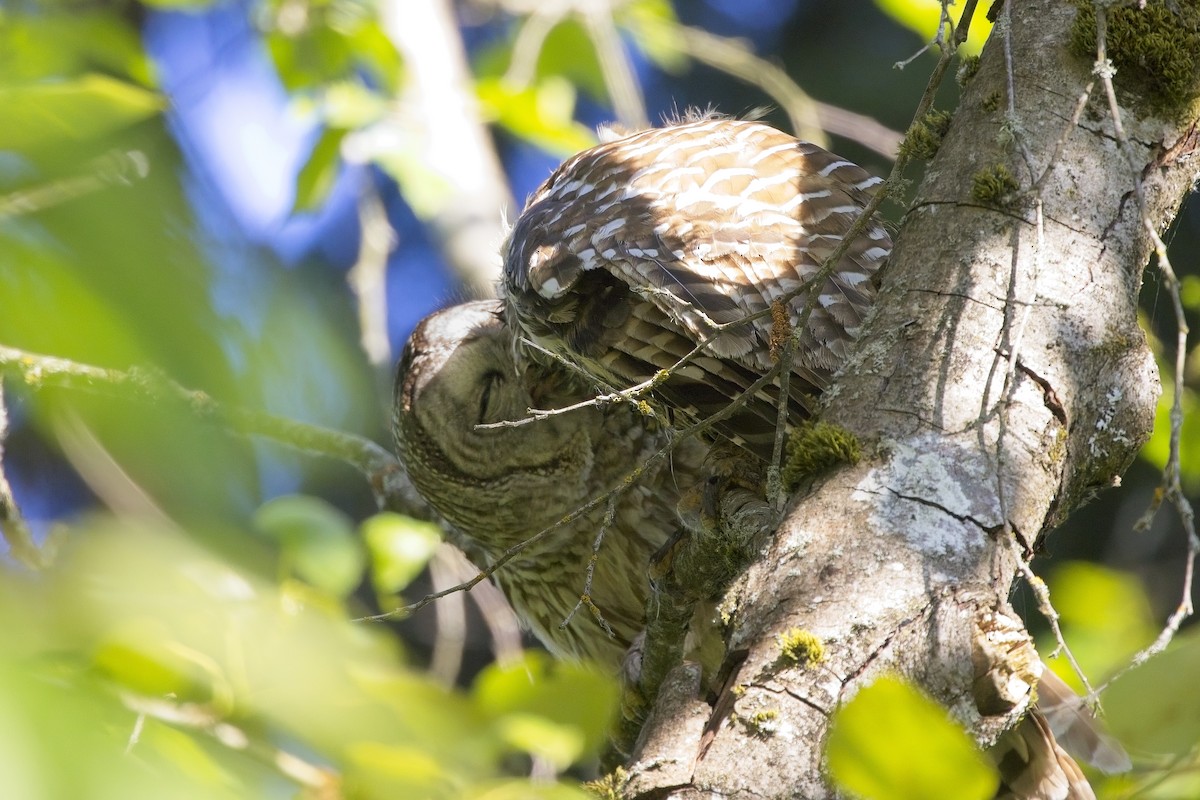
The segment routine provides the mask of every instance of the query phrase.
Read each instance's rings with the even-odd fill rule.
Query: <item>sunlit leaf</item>
[[[502,738],[511,745],[530,754],[544,759],[560,771],[564,770],[583,755],[585,741],[582,731],[574,726],[558,724],[541,716],[520,713],[505,715],[498,720],[497,727]]]
[[[64,262],[63,253],[50,241],[30,241],[27,237],[33,233],[28,227],[19,232],[0,225],[0,285],[7,296],[24,298],[24,302],[10,304],[0,316],[0,336],[6,344],[55,355],[65,355],[102,364],[143,362],[146,357],[128,320],[112,302],[82,280],[78,273]],[[45,325],[47,314],[54,312],[71,324]]]
[[[889,16],[897,22],[913,31],[925,41],[932,41],[938,29],[941,18],[942,4],[939,0],[876,0],[876,4]],[[982,10],[987,6],[980,5],[972,19],[968,38],[959,52],[966,54],[978,54],[989,36],[992,25],[986,18]],[[948,6],[953,23],[957,24],[964,5],[960,3]]]
[[[686,68],[688,61],[681,39],[682,33],[672,5],[666,0],[635,0],[620,7],[616,16],[618,23],[630,32],[643,52],[659,67],[673,74],[678,74]]]
[[[24,82],[50,78],[63,79],[100,68],[105,73],[126,78],[147,87],[153,84],[152,67],[142,48],[136,28],[114,11],[90,11],[77,7],[64,14],[61,10],[21,17],[16,15],[0,20],[0,82]]]
[[[345,135],[345,131],[329,128],[322,132],[312,149],[307,160],[297,176],[295,201],[292,209],[293,213],[312,211],[323,205],[334,185],[341,166],[340,151],[341,142]]]
[[[339,81],[330,84],[320,93],[319,112],[321,117],[327,125],[335,128],[348,129],[360,128],[377,121],[387,113],[390,107],[384,96],[355,81]]]
[[[374,163],[397,182],[406,201],[420,219],[429,219],[440,213],[455,195],[455,189],[445,175],[431,166],[419,142],[385,120],[378,125],[370,127],[355,139],[355,145],[361,157]]]
[[[1073,654],[1089,675],[1109,675],[1125,664],[1130,656],[1153,640],[1157,632],[1152,611],[1139,581],[1134,576],[1085,562],[1070,562],[1055,568],[1049,582],[1053,604],[1058,612]],[[1084,689],[1066,659],[1056,659],[1048,662],[1077,692]],[[1048,652],[1054,648],[1048,641],[1041,650]]]
[[[1190,631],[1179,636],[1168,650],[1118,679],[1106,691],[1103,698],[1107,722],[1121,741],[1134,750],[1143,750],[1156,753],[1181,755],[1194,750],[1200,739],[1200,692],[1196,692],[1196,676],[1200,674],[1200,633]]]
[[[584,752],[595,752],[603,741],[613,712],[617,694],[616,687],[611,679],[584,665],[553,661],[546,653],[527,650],[522,660],[507,666],[493,664],[480,673],[471,692],[479,708],[500,719],[517,713],[539,716],[564,727],[578,730],[583,736]]]
[[[570,18],[552,28],[545,39],[537,63],[537,78],[542,80],[555,77],[564,78],[596,99],[607,98],[607,89],[594,44],[588,32],[578,20]]]
[[[78,141],[102,136],[149,118],[163,109],[165,104],[160,96],[139,86],[104,75],[93,74],[69,80],[12,86],[0,86],[0,108],[4,109],[5,122],[0,128],[0,148],[17,150],[48,147],[59,141]]]
[[[277,498],[263,505],[254,516],[255,526],[263,533],[279,543],[285,564],[304,580],[337,596],[345,596],[361,582],[365,559],[361,546],[355,535],[352,521],[344,514],[326,502],[317,498],[297,495]]]
[[[377,84],[389,94],[395,94],[403,84],[404,77],[403,60],[391,40],[374,19],[364,19],[348,35],[348,41],[359,62],[367,69]]]
[[[317,25],[295,35],[272,31],[266,38],[268,50],[275,64],[278,75],[286,88],[292,92],[321,86],[330,81],[346,77],[353,71],[354,55],[345,38],[326,26]]]
[[[383,32],[374,16],[376,4],[356,2],[322,2],[299,5],[287,2],[272,2],[268,6],[273,15],[267,15],[269,31],[266,37],[267,46],[283,84],[291,91],[319,88],[328,83],[349,78],[361,70],[366,70],[374,84],[394,94],[403,79],[402,60],[388,36]]]
[[[260,796],[270,771],[241,758],[219,762],[203,746],[211,742],[204,734],[171,730],[152,720],[142,721],[99,683],[82,675],[49,677],[30,664],[14,665],[0,658],[0,745],[4,746],[0,772],[0,796],[30,800],[56,800],[60,798],[120,797],[124,800],[152,800],[166,796],[183,800],[218,800]]]
[[[94,664],[103,673],[132,691],[151,696],[170,696],[179,700],[210,702],[213,694],[208,688],[216,677],[206,667],[201,656],[189,658],[183,649],[174,647],[168,631],[160,629],[154,637],[146,630],[137,635],[129,631],[118,632],[100,643],[93,655]]]
[[[346,783],[353,797],[382,798],[416,797],[449,798],[457,794],[456,790],[461,784],[461,778],[451,773],[429,752],[409,747],[381,744],[374,741],[350,744],[346,749],[348,764]]]
[[[151,750],[176,767],[182,775],[199,787],[220,788],[233,792],[245,792],[247,788],[234,771],[224,764],[214,753],[202,746],[196,735],[152,720],[146,723],[138,739],[138,752]]]
[[[1183,418],[1180,434],[1180,450],[1179,454],[1181,474],[1186,487],[1191,490],[1200,485],[1200,412],[1200,406],[1194,390],[1184,385],[1180,399]],[[1170,417],[1175,385],[1169,377],[1171,369],[1159,369],[1164,387],[1156,408],[1154,428],[1150,438],[1142,448],[1141,456],[1161,470],[1167,462],[1170,453],[1171,423]]]
[[[441,532],[436,526],[397,514],[385,512],[371,517],[362,523],[362,534],[371,558],[373,582],[377,590],[383,593],[393,593],[403,590],[423,571],[441,542]]]
[[[480,80],[477,84],[477,92],[485,114],[517,135],[553,153],[567,155],[593,145],[596,137],[586,127],[574,121],[573,114],[575,99],[574,90],[570,83],[562,79],[549,78],[535,86],[520,88],[507,84],[502,78]]]
[[[376,731],[373,740],[418,749],[435,755],[445,768],[455,773],[481,775],[493,768],[500,755],[505,751],[504,744],[488,724],[487,717],[466,697],[436,684],[428,677],[409,673],[360,671],[353,674],[353,685],[371,700],[372,706],[390,718],[390,728]],[[367,739],[361,730],[358,735],[351,734],[346,741],[355,742]]]
[[[462,800],[597,800],[597,796],[578,787],[564,783],[550,783],[523,779],[477,784],[462,794]]]
[[[998,785],[998,774],[964,730],[950,718],[945,709],[910,685],[898,679],[884,677],[864,689],[835,713],[826,747],[829,772],[839,787],[869,800],[919,800],[944,797],[981,800],[992,797]]]

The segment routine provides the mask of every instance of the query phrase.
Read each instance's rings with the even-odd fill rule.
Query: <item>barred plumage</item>
[[[477,429],[477,424],[522,419],[530,406],[558,407],[586,398],[583,386],[563,371],[514,358],[513,340],[498,303],[483,301],[449,308],[422,321],[410,338],[397,376],[393,428],[402,458],[417,490],[462,534],[455,541],[479,567],[488,567],[509,547],[525,540],[618,485],[665,440],[629,407],[579,410],[515,428]],[[685,444],[618,496],[613,523],[605,534],[595,569],[591,597],[616,636],[610,638],[587,609],[580,611],[566,628],[560,627],[580,598],[594,541],[607,509],[604,503],[531,546],[497,572],[495,578],[523,621],[550,650],[561,657],[589,658],[614,669],[644,623],[650,557],[676,530],[677,485],[686,487],[699,480],[702,449],[694,442]]]
[[[504,292],[511,320],[539,345],[573,359],[596,378],[618,389],[646,380],[711,338],[705,350],[659,390],[668,406],[702,418],[723,408],[773,366],[772,321],[768,315],[717,334],[715,327],[759,313],[810,283],[867,204],[879,180],[847,160],[760,123],[725,119],[705,119],[637,133],[587,150],[566,161],[532,196],[511,234],[505,258]],[[811,312],[805,310],[806,293],[791,299],[787,307],[792,326],[803,326],[793,360],[788,392],[791,420],[811,414],[814,401],[845,358],[874,293],[873,277],[890,252],[891,240],[878,220],[871,221],[820,286]],[[776,426],[778,389],[757,396],[722,426],[723,432],[761,455],[769,454]]]

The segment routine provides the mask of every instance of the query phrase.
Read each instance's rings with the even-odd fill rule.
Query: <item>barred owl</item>
[[[530,198],[507,243],[503,284],[509,320],[534,342],[577,363],[601,383],[621,390],[647,380],[706,341],[705,350],[657,390],[667,407],[698,420],[720,411],[772,368],[781,336],[769,313],[737,325],[749,315],[766,313],[776,301],[786,301],[787,320],[800,331],[788,385],[789,420],[811,414],[815,400],[845,358],[874,293],[873,277],[891,251],[890,237],[873,218],[818,288],[810,305],[805,291],[863,210],[879,180],[851,162],[758,122],[705,118],[641,132],[591,148],[567,160]],[[770,455],[777,425],[778,385],[762,390],[717,427],[725,437],[764,457]]]
[[[519,427],[477,428],[479,424],[522,419],[530,407],[555,408],[587,398],[583,388],[570,373],[523,359],[515,347],[498,302],[482,301],[449,308],[426,318],[414,331],[405,349],[396,382],[393,428],[402,458],[417,489],[462,535],[456,542],[479,567],[489,566],[508,548],[531,537],[612,488],[663,444],[665,438],[629,407],[578,410]],[[618,496],[613,520],[601,543],[590,596],[615,635],[611,638],[585,609],[565,627],[561,626],[583,592],[586,570],[607,508],[604,503],[524,550],[495,574],[496,580],[525,624],[550,651],[561,657],[589,658],[614,669],[644,624],[650,557],[675,533],[678,488],[699,481],[702,454],[697,443],[685,443]]]
[[[584,408],[519,427],[478,428],[480,424],[522,419],[529,407],[553,408],[577,402],[589,394],[573,375],[558,367],[524,359],[498,302],[482,301],[444,309],[419,323],[406,346],[396,380],[392,430],[408,472],[419,491],[458,531],[454,540],[480,568],[488,567],[512,545],[523,542],[617,485],[665,441],[649,420],[624,405]],[[589,614],[578,614],[567,627],[561,626],[580,597],[595,538],[607,510],[603,504],[528,547],[494,576],[525,625],[558,657],[591,659],[615,671],[631,641],[645,625],[648,561],[674,533],[680,492],[704,475],[703,448],[694,439],[680,442],[670,461],[650,470],[618,497],[596,561],[592,597],[614,634],[611,638]],[[1077,765],[1055,742],[1056,736],[1075,752],[1115,772],[1128,766],[1122,751],[1092,727],[1090,715],[1067,686],[1039,667],[1029,680],[1038,683],[1039,708],[1001,740],[993,751],[1005,780],[1000,797],[1085,800],[1094,796]]]

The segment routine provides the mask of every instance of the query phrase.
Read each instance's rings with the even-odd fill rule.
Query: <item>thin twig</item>
[[[490,634],[495,661],[502,666],[517,663],[523,651],[520,621],[502,591],[490,582],[479,583],[468,595],[478,610]],[[459,551],[455,550],[457,582],[462,582],[477,571],[477,567],[472,563]]]
[[[780,67],[758,56],[741,40],[724,37],[696,27],[681,25],[676,29],[673,24],[673,40],[679,42],[684,53],[691,58],[715,68],[757,87],[778,103],[788,116],[791,127],[797,136],[823,146],[828,146],[817,102],[806,92]],[[890,157],[895,154],[893,150],[884,154]],[[897,143],[901,135],[896,134]]]
[[[592,551],[585,573],[584,586],[579,600],[558,627],[564,630],[580,608],[586,606],[609,637],[615,639],[615,634],[592,597],[592,587],[596,565],[599,560],[599,552],[607,531],[614,526],[618,500],[623,492],[633,484],[624,484],[611,494],[608,500],[604,517],[594,539]]]
[[[1035,596],[1039,611],[1050,626],[1059,650],[1064,654],[1073,671],[1080,680],[1085,689],[1089,702],[1095,702],[1098,694],[1092,687],[1083,669],[1066,643],[1060,624],[1059,614],[1052,604],[1047,584],[1033,572],[1026,559],[1018,559],[1018,565],[1023,577]]]
[[[643,95],[628,55],[617,31],[612,15],[612,6],[608,3],[587,3],[582,10],[584,25],[595,47],[605,85],[619,120],[636,131],[650,126]]]
[[[518,32],[511,49],[512,56],[503,77],[504,82],[520,87],[531,86],[536,76],[536,66],[548,34],[568,15],[569,3],[543,3],[526,16]]]
[[[89,162],[83,173],[53,180],[4,195],[0,195],[0,222],[13,218],[45,210],[110,187],[128,185],[149,175],[149,160],[144,152],[138,150],[122,151],[113,150]]]
[[[1006,2],[998,19],[996,25],[999,32],[1004,54],[1007,96],[1007,103],[1005,123],[1021,151],[1026,167],[1032,176],[1034,172],[1033,158],[1025,140],[1024,132],[1020,124],[1016,110],[1015,83],[1015,71],[1013,65],[1011,29],[1011,3]]]
[[[126,370],[104,368],[0,345],[0,374],[14,377],[33,390],[50,387],[125,398],[152,404],[177,403],[198,418],[220,424],[232,433],[263,438],[303,453],[331,458],[349,464],[367,477],[381,503],[423,519],[433,517],[427,505],[403,477],[403,470],[397,458],[377,443],[363,437],[262,412],[219,403],[204,392],[186,388],[156,371],[137,367]]]
[[[635,35],[648,30],[652,34],[670,34],[663,37],[678,44],[681,53],[698,62],[703,63],[756,87],[779,105],[788,116],[791,127],[796,136],[826,147],[826,132],[854,141],[890,159],[895,157],[902,134],[892,130],[870,117],[817,100],[804,91],[782,68],[758,55],[742,40],[718,35],[701,28],[671,23],[642,20],[640,28],[632,31]]]
[[[312,763],[291,752],[279,748],[260,736],[256,737],[225,720],[213,711],[197,704],[173,703],[167,700],[120,692],[122,704],[137,715],[131,735],[129,749],[135,748],[146,717],[152,718],[173,727],[196,730],[203,732],[225,747],[243,753],[277,771],[280,775],[309,790],[313,797],[327,797],[332,789],[340,784],[341,778],[334,769]]]
[[[439,683],[447,687],[454,687],[461,670],[466,639],[466,618],[464,597],[456,594],[448,597],[434,608],[436,621],[434,642],[430,659],[429,671]],[[460,580],[457,562],[453,559],[457,549],[444,541],[435,551],[429,563],[429,570],[432,587],[436,590],[455,584]]]
[[[775,324],[772,333],[772,340],[782,340],[778,361],[779,367],[779,394],[775,434],[770,465],[768,469],[767,496],[777,512],[781,512],[786,501],[786,494],[782,482],[781,471],[787,427],[789,404],[789,387],[793,361],[799,332],[804,330],[804,325],[791,331],[786,308],[781,304],[776,304]]]
[[[1031,186],[1030,192],[1035,195],[1039,195],[1050,175],[1060,158],[1070,134],[1077,128],[1083,112],[1094,88],[1095,82],[1093,81],[1087,84],[1077,101],[1071,117],[1056,141],[1050,157],[1047,162],[1041,174]]]
[[[904,69],[922,55],[936,46],[943,56],[947,53],[945,32],[949,30],[953,35],[954,31],[954,24],[949,14],[948,8],[949,4],[948,0],[940,0],[940,16],[938,26],[933,39],[908,58],[893,64],[894,69]],[[968,25],[973,15],[974,3],[970,1],[962,16],[966,20]],[[957,37],[954,47],[951,52],[966,39],[965,35]]]
[[[347,280],[356,297],[359,322],[361,346],[378,377],[390,388],[390,372],[392,357],[387,325],[387,302],[386,279],[388,256],[396,242],[395,234],[388,220],[386,208],[373,182],[368,180],[359,197],[358,210],[360,241],[356,262],[347,275]]]

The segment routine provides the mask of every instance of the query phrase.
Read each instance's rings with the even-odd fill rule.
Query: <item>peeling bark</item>
[[[830,797],[821,762],[829,715],[858,689],[883,673],[896,671],[919,683],[987,744],[1025,712],[1025,703],[985,717],[973,696],[972,638],[992,611],[1011,613],[1006,600],[1021,564],[1044,534],[1091,494],[1114,483],[1150,433],[1159,386],[1157,370],[1136,319],[1137,297],[1151,248],[1134,196],[1135,173],[1119,148],[1098,84],[1077,126],[1070,122],[1093,66],[1065,51],[1074,6],[1042,0],[1012,4],[1012,60],[1019,147],[1005,133],[1005,111],[988,109],[1008,85],[1002,44],[995,33],[899,233],[876,309],[853,360],[831,392],[825,419],[855,432],[865,448],[862,464],[836,472],[792,505],[769,546],[728,592],[728,652],[738,654],[730,679],[699,726],[696,706],[665,688],[631,770],[626,795],[640,797]],[[1200,173],[1195,155],[1197,113],[1182,121],[1140,118],[1126,107],[1123,118],[1145,187],[1149,216],[1163,230]],[[1010,207],[988,206],[972,198],[972,176],[998,164],[1006,165],[1024,190]],[[819,667],[780,667],[777,636],[794,627],[819,635],[829,656]],[[769,736],[738,722],[767,707],[778,711]],[[1036,193],[1027,191],[1049,170]]]

